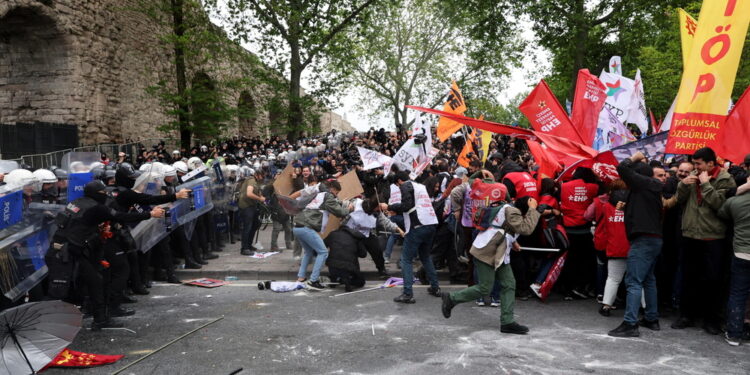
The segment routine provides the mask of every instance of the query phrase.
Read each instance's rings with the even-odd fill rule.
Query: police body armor
[[[136,243],[130,231],[130,227],[114,222],[111,225],[111,231],[115,234],[115,239],[119,242],[123,250],[126,252],[136,251],[137,247]],[[123,209],[116,201],[117,196],[122,192],[128,190],[127,188],[120,186],[107,186],[105,189],[108,198],[105,204],[108,207],[119,212],[124,212],[128,209]]]
[[[89,246],[95,245],[94,241],[98,236],[98,226],[85,225],[81,220],[88,210],[99,204],[91,198],[83,197],[69,203],[63,212],[59,213],[55,219],[58,227],[45,258],[45,262],[48,268],[48,296],[57,299],[64,299],[68,297],[72,283],[75,278],[77,263],[70,258],[69,245],[73,245],[83,253],[78,255],[88,256]]]

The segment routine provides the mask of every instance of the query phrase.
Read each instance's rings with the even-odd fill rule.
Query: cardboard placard
[[[281,195],[288,196],[293,192],[293,183],[292,176],[294,169],[293,165],[290,162],[279,175],[275,179],[273,186],[276,193]]]
[[[355,170],[353,170],[338,178],[338,180],[342,188],[337,197],[343,201],[352,199],[365,192]],[[333,215],[329,215],[326,226],[320,236],[324,239],[333,231],[340,227],[342,219],[338,218]]]

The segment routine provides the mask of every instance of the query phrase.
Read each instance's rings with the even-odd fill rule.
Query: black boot
[[[131,316],[135,314],[135,310],[129,308],[123,307],[120,305],[112,305],[108,310],[108,316],[109,318],[114,317],[118,317]]]
[[[122,324],[108,317],[106,309],[103,305],[102,307],[97,307],[94,313],[94,320],[91,324],[91,331],[99,331],[104,328],[120,328],[124,326]]]
[[[609,336],[618,337],[638,337],[639,335],[638,324],[630,324],[624,321],[622,324],[613,330],[609,331],[608,334]]]

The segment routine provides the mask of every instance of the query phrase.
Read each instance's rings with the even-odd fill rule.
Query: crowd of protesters
[[[321,275],[327,270],[333,282],[342,283],[348,292],[366,283],[358,262],[369,254],[383,279],[389,276],[387,269],[397,243],[403,242],[398,266],[404,279],[403,293],[393,300],[398,303],[415,303],[413,277],[430,285],[426,293],[442,299],[442,314],[448,319],[456,305],[467,302],[501,308],[501,332],[523,334],[530,330],[513,319],[514,299],[546,298],[552,284],[563,300],[595,299],[598,313],[608,317],[623,309],[623,322],[608,334],[623,337],[639,336],[639,327],[659,331],[659,315],[668,312],[676,317],[670,328],[679,329],[700,325],[707,334],[725,333],[725,339],[732,346],[750,338],[748,299],[750,292],[750,200],[748,176],[750,154],[740,166],[721,162],[710,148],[701,148],[692,155],[667,160],[648,160],[639,152],[617,165],[619,179],[609,180],[582,166],[559,180],[536,175],[538,168],[522,140],[494,135],[485,161],[471,152],[464,167],[457,163],[466,138],[460,132],[445,142],[432,143],[439,152],[422,174],[413,178],[395,164],[387,173],[382,167],[364,170],[357,147],[363,147],[393,157],[410,135],[399,127],[396,131],[374,130],[350,134],[331,133],[290,142],[282,137],[236,137],[187,149],[171,150],[162,144],[141,147],[138,155],[102,155],[103,185],[126,186],[143,164],[162,163],[166,186],[177,186],[183,176],[195,167],[220,165],[236,193],[237,210],[228,212],[228,232],[239,237],[241,255],[254,255],[261,245],[254,241],[263,215],[273,222],[270,251],[290,250],[300,264],[298,280],[311,290],[322,290]],[[131,314],[118,305],[132,300],[129,293],[146,294],[151,279],[179,282],[173,271],[176,262],[195,269],[224,249],[223,240],[205,237],[187,240],[176,235],[151,251],[155,256],[130,257],[130,270],[119,276],[110,304],[116,316]],[[290,212],[272,186],[277,176],[290,163],[294,166],[292,199],[299,204],[297,212]],[[337,197],[342,188],[336,178],[355,169],[365,194],[345,201]],[[450,284],[466,284],[469,288],[451,293],[441,291],[436,271],[447,267]],[[324,239],[319,235],[332,215],[342,219],[342,226]],[[166,189],[162,198],[148,198],[151,204],[184,198],[187,192]],[[134,218],[106,217],[110,221],[137,220],[164,215],[157,210]],[[132,202],[121,202],[126,208],[143,198],[130,193]],[[33,193],[35,200],[46,192],[44,184]],[[208,220],[199,224],[209,228],[217,223]],[[531,251],[524,248],[554,249],[559,251]],[[283,232],[284,246],[278,239]]]

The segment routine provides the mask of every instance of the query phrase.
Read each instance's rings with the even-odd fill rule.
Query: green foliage
[[[339,75],[348,77],[348,87],[358,95],[360,109],[370,113],[374,117],[384,114],[392,115],[394,124],[412,124],[414,113],[410,119],[405,105],[413,104],[431,107],[441,107],[451,80],[456,80],[464,95],[478,98],[496,96],[503,85],[502,79],[515,64],[520,53],[515,32],[503,22],[494,22],[494,32],[477,26],[477,16],[452,2],[444,2],[433,0],[407,0],[397,4],[387,3],[379,5],[371,15],[368,27],[349,31],[346,37],[353,45],[344,61],[353,63],[337,65]],[[467,101],[469,108],[474,103]]]
[[[496,122],[508,125],[517,126],[524,128],[531,128],[528,120],[518,108],[521,102],[528,96],[528,92],[517,95],[506,104],[502,104],[492,97],[467,98],[467,103],[471,103],[472,111],[471,116],[477,118],[482,114],[485,120]]]

